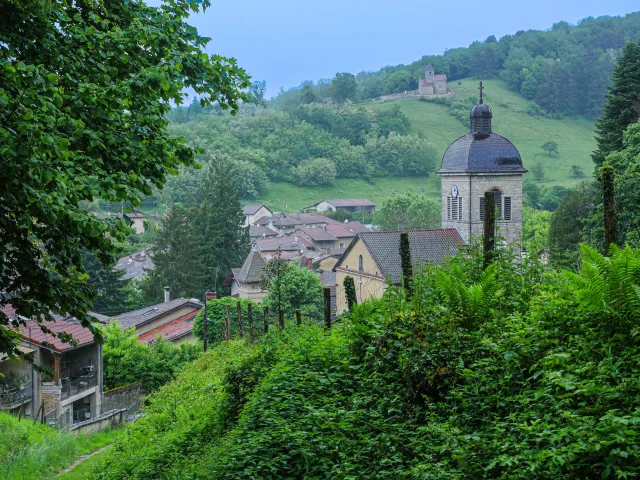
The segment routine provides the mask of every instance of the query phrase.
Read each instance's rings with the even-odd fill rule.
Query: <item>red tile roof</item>
[[[193,321],[197,315],[202,310],[192,311],[172,321],[147,332],[146,332],[138,337],[138,342],[148,343],[152,342],[158,334],[169,340],[173,340],[179,338],[192,332],[193,328]]]
[[[447,78],[446,75],[442,74],[436,74],[438,75],[434,75],[434,79],[437,80],[441,80],[446,81]]]
[[[73,339],[77,341],[76,347],[69,343],[65,343],[56,337],[48,333],[44,333],[37,322],[30,319],[25,321],[27,325],[20,325],[15,327],[20,333],[25,341],[35,344],[41,345],[45,342],[51,344],[45,347],[61,352],[94,343],[93,334],[88,328],[82,326],[79,321],[73,318],[61,318],[54,314],[55,322],[43,321],[42,325],[54,333],[66,333],[72,335]],[[16,309],[9,304],[2,307],[1,310],[10,319],[16,318]],[[99,314],[91,312],[88,313],[96,318]]]
[[[64,343],[59,339],[49,334],[42,331],[38,323],[32,320],[26,320],[26,326],[20,326],[19,330],[22,335],[24,340],[34,344],[43,345],[43,341],[53,345],[53,347],[47,346],[44,348],[52,348],[60,352],[87,345],[94,343],[93,334],[88,328],[84,327],[78,322],[74,320],[63,319],[59,319],[54,322],[44,321],[43,325],[54,333],[66,333],[71,335],[77,342],[76,347],[68,343]]]
[[[327,225],[326,230],[332,234],[336,237],[341,238],[351,238],[355,237],[359,233],[372,231],[368,227],[357,221],[353,221],[337,224]]]

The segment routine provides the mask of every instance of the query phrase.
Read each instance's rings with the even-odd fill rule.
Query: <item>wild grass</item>
[[[19,422],[17,417],[4,413],[0,413],[0,479],[23,480],[37,480],[50,478],[69,465],[80,455],[86,455],[102,447],[111,443],[120,435],[122,430],[109,430],[87,435],[82,434],[76,435],[70,432],[58,430],[38,423],[34,425],[32,420],[23,418]]]

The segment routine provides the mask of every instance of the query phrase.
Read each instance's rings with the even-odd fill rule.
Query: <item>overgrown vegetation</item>
[[[134,326],[124,331],[116,321],[112,321],[104,330],[105,342],[103,347],[104,367],[103,378],[105,389],[111,389],[137,382],[142,383],[144,390],[150,392],[157,390],[161,386],[174,379],[187,363],[196,359],[202,347],[196,344],[186,343],[177,346],[161,337],[156,338],[152,345],[139,342]]]
[[[33,425],[33,420],[25,417],[20,421],[14,416],[0,411],[0,478],[15,480],[37,480],[50,478],[74,461],[77,456],[88,454],[114,441],[123,431],[122,429],[114,430],[107,430],[90,435],[81,434],[76,436],[69,432],[60,430],[37,423]]]
[[[637,425],[640,421],[640,390],[637,383],[637,329],[640,251],[612,249],[609,259],[585,246],[580,273],[573,274],[550,271],[535,261],[517,262],[504,250],[484,272],[479,252],[468,253],[414,277],[411,301],[406,300],[402,291],[391,287],[382,299],[364,303],[328,333],[315,326],[288,325],[284,332],[273,331],[256,343],[224,342],[212,349],[151,398],[145,416],[130,427],[127,441],[118,442],[93,473],[103,479],[176,477],[187,478],[415,478],[452,479],[482,478],[539,479],[576,478],[632,478],[639,473]]]

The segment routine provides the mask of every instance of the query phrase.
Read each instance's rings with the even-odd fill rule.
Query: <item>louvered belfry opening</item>
[[[492,128],[491,123],[491,117],[471,117],[471,132],[476,133],[491,133]]]

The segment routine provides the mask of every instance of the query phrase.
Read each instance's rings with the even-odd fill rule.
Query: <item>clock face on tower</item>
[[[454,184],[451,188],[451,195],[453,198],[457,198],[458,194],[458,187],[455,185]]]

